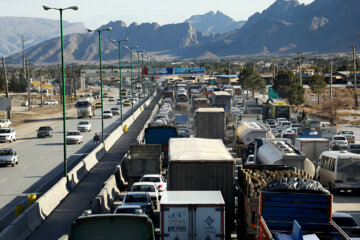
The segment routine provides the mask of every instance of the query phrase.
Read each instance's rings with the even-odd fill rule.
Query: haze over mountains
[[[59,21],[41,18],[17,17],[0,17],[0,55],[5,55],[13,54],[21,50],[22,46],[21,40],[21,36],[24,35],[25,39],[25,47],[27,48],[34,45],[44,41],[60,35],[59,30]],[[86,29],[83,23],[70,23],[66,21],[63,21],[64,30],[64,34],[81,33],[85,33]]]
[[[229,56],[255,54],[280,54],[295,53],[299,51],[321,53],[344,52],[350,51],[350,45],[360,45],[360,27],[354,19],[360,14],[360,0],[316,0],[308,5],[300,4],[295,0],[279,0],[261,13],[254,13],[243,26],[220,12],[210,12],[203,15],[198,15],[191,17],[182,23],[162,25],[155,23],[132,24],[128,26],[122,21],[110,22],[102,27],[113,27],[112,31],[103,33],[103,50],[102,54],[104,60],[116,60],[118,56],[117,44],[112,43],[109,39],[118,39],[127,37],[131,40],[125,44],[131,46],[137,45],[154,55],[160,55],[164,58],[213,58]],[[98,60],[98,44],[96,34],[72,34],[65,37],[66,62],[94,62]],[[32,63],[56,63],[60,61],[60,43],[58,38],[54,38],[36,45],[26,50],[26,56]],[[19,61],[21,57],[20,53],[11,56],[12,62]],[[129,51],[123,51],[125,56]],[[227,31],[223,34],[220,30]]]

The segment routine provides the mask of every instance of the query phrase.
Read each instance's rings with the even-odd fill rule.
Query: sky
[[[113,0],[0,0],[0,17],[10,16],[25,17],[34,17],[54,19],[59,19],[59,14],[54,10],[44,11],[42,5],[59,8],[64,8],[75,5],[79,6],[79,11],[68,10],[63,12],[63,19],[70,22],[83,22],[86,27],[93,29],[98,27],[111,21],[121,20],[129,25],[133,22],[141,23],[148,22],[156,22],[162,25],[172,23],[178,23],[183,21],[193,15],[206,13],[210,11],[220,11],[237,21],[242,20],[246,20],[252,15],[257,12],[261,12],[275,2],[275,0],[178,0],[133,0],[129,1]],[[297,0],[301,3],[309,4],[315,0]]]

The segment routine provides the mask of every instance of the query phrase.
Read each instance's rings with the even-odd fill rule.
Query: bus
[[[284,118],[288,119],[290,122],[291,116],[291,107],[288,103],[282,102],[269,102],[268,100],[267,105],[267,115],[265,119],[269,119]]]
[[[317,166],[317,180],[324,186],[328,187],[330,191],[334,192],[341,190],[351,190],[360,191],[360,155],[352,153],[343,150],[341,151],[326,151],[321,154],[318,159]]]

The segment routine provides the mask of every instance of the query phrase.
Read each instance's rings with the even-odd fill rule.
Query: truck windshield
[[[360,158],[356,159],[352,158],[347,158],[349,159],[339,159],[337,165],[337,172],[346,173],[358,173],[360,170]]]
[[[10,133],[10,129],[0,129],[0,133]]]
[[[78,102],[77,105],[77,107],[89,107],[91,105],[90,102]]]

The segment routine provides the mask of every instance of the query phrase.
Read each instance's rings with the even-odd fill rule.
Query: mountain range
[[[184,58],[214,58],[239,55],[262,54],[284,54],[300,52],[328,53],[349,51],[351,45],[360,45],[360,27],[354,19],[360,12],[360,0],[316,0],[309,5],[301,4],[295,0],[277,0],[267,9],[260,13],[256,13],[249,18],[244,25],[239,24],[237,28],[221,33],[215,19],[224,19],[224,14],[211,12],[200,16],[199,15],[191,17],[182,23],[162,25],[155,23],[132,24],[128,26],[122,21],[111,22],[99,28],[112,27],[112,32],[103,32],[102,53],[104,61],[115,61],[118,56],[117,44],[110,40],[128,37],[130,41],[125,45],[131,46],[140,45],[140,50],[144,49],[152,55],[158,55],[165,59]],[[98,45],[96,33],[90,34],[68,34],[65,38],[66,62],[93,62],[98,60]],[[57,63],[60,59],[60,42],[58,37],[40,43],[26,50],[26,56],[34,63]],[[223,23],[223,30],[229,25],[235,26],[236,22],[229,18]],[[9,57],[15,62],[21,60],[21,53]],[[124,51],[124,56],[129,55],[128,51]]]
[[[25,48],[28,48],[37,44],[44,41],[60,35],[59,32],[60,27],[59,25],[59,21],[47,19],[40,18],[20,17],[0,17],[0,55],[7,55],[15,53],[22,50],[22,45],[21,36],[24,36],[24,40]],[[81,33],[85,33],[86,29],[83,23],[70,23],[63,20],[64,34]]]

